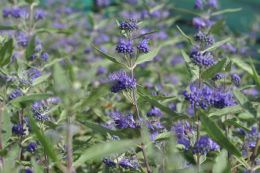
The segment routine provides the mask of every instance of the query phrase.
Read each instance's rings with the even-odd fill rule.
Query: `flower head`
[[[44,10],[38,9],[35,11],[34,18],[34,19],[38,21],[39,20],[41,20],[45,18],[46,14]]]
[[[193,149],[193,153],[207,154],[208,152],[212,151],[216,151],[220,149],[219,145],[207,136],[201,136],[197,142],[196,140],[196,142]]]
[[[148,41],[147,39],[143,39],[142,42],[141,40],[137,47],[138,50],[142,53],[148,53],[149,52],[149,48]]]
[[[112,160],[108,158],[104,158],[106,159],[103,159],[103,162],[106,166],[111,167],[115,167],[116,165],[116,163]]]
[[[12,128],[12,133],[17,135],[20,136],[26,135],[25,134],[25,129],[24,129],[22,124],[18,123],[19,124],[14,124]]]
[[[215,64],[215,60],[213,56],[210,52],[204,52],[204,53],[200,51],[192,51],[192,54],[191,52],[190,57],[193,63],[201,67],[209,67]]]
[[[132,114],[124,115],[117,111],[113,111],[115,112],[111,112],[110,117],[113,119],[115,127],[119,129],[131,128],[135,128],[138,127],[134,119]]]
[[[22,91],[20,89],[16,89],[14,90],[10,93],[8,97],[10,101],[11,100],[12,100],[23,95]]]
[[[137,21],[133,19],[128,19],[128,20],[120,22],[119,24],[119,28],[122,30],[129,31],[130,32],[138,29]]]
[[[153,107],[147,112],[147,116],[150,117],[161,117],[162,115],[162,113],[160,109],[156,107]]]
[[[36,151],[37,148],[37,144],[34,142],[30,142],[32,143],[29,143],[27,147],[27,151],[32,153]]]
[[[133,42],[130,40],[125,39],[121,38],[116,47],[116,51],[119,53],[128,54],[132,54],[134,51]]]
[[[113,73],[109,75],[109,78],[112,83],[111,91],[115,93],[122,91],[122,90],[133,89],[136,87],[136,80],[130,77],[125,73],[127,72],[122,71],[118,71],[120,72]]]
[[[239,75],[237,74],[232,74],[231,76],[231,80],[235,86],[239,87],[240,86],[240,82],[241,80]]]
[[[49,116],[45,113],[47,112],[47,108],[42,101],[37,101],[33,103],[32,106],[32,111],[34,116],[36,120],[42,121],[46,121],[49,120]]]
[[[136,159],[134,159],[124,158],[119,161],[119,166],[125,169],[138,169],[139,165]]]
[[[41,76],[41,71],[39,71],[39,70],[35,68],[30,68],[32,69],[29,69],[27,73],[29,80],[31,80],[32,81]]]

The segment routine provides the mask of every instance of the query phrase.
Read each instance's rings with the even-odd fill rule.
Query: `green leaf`
[[[225,121],[224,124],[228,125],[232,125],[237,128],[241,128],[248,132],[250,132],[250,129],[246,128],[248,127],[245,127],[239,123],[234,120],[236,119],[229,119]]]
[[[192,45],[194,42],[194,40],[183,32],[179,26],[177,26],[177,28],[183,37],[187,39],[189,43],[190,42]]]
[[[256,83],[256,84],[259,90],[260,88],[260,76],[258,74],[252,61],[252,58],[250,62],[250,63],[252,70],[253,73],[251,74]]]
[[[237,12],[242,10],[242,8],[236,8],[232,9],[226,9],[219,11],[218,11],[211,13],[211,16],[214,16],[227,13],[232,13]]]
[[[121,140],[117,141],[113,141],[102,143],[96,144],[87,149],[84,153],[82,153],[80,157],[73,163],[73,166],[76,168],[82,165],[86,162],[93,161],[98,159],[99,160],[111,154],[120,153],[127,151],[132,148],[138,146],[136,145],[140,142],[137,140]]]
[[[201,75],[202,78],[205,79],[209,79],[213,77],[214,77],[215,74],[222,71],[223,70],[227,60],[226,58],[225,58],[221,60],[216,64],[210,67],[204,71]]]
[[[21,104],[29,104],[35,101],[46,99],[50,97],[52,97],[52,95],[50,94],[30,94],[32,95],[25,96],[21,96],[14,99],[15,100],[10,101],[10,103],[14,105]]]
[[[50,76],[50,74],[46,74],[48,75],[43,75],[37,78],[33,81],[32,86],[35,86],[47,80],[48,80],[48,79]]]
[[[159,47],[154,49],[148,53],[144,54],[141,55],[141,57],[140,55],[136,61],[136,65],[141,64],[148,61],[152,61],[157,54],[158,54],[160,49],[161,49],[160,45]]]
[[[243,109],[240,105],[235,105],[237,106],[224,107],[226,108],[216,110],[216,111],[209,114],[209,117],[214,116],[223,116],[229,114],[233,114],[241,112]]]
[[[236,57],[234,57],[233,59],[232,57],[232,62],[245,71],[251,75],[253,75],[253,72],[251,67],[249,66],[251,65],[249,65],[242,60]]]
[[[122,134],[118,131],[112,130],[104,127],[100,125],[93,122],[87,121],[85,121],[84,124],[85,125],[89,128],[93,130],[95,132],[97,132],[103,135],[103,136],[107,136],[108,133],[112,135],[116,135],[120,137],[122,137]]]
[[[26,59],[30,59],[34,52],[35,48],[35,37],[37,36],[33,35],[35,36],[32,36],[31,40],[29,42],[28,46],[27,46],[25,54],[26,58]]]
[[[62,58],[57,58],[59,59],[55,59],[48,63],[43,66],[42,70],[43,70],[56,64],[57,63],[62,61],[64,59]]]
[[[182,57],[183,57],[185,62],[187,66],[187,68],[190,74],[195,77],[198,78],[199,78],[199,67],[193,64],[192,63],[189,56],[188,56],[184,50],[181,50]]]
[[[228,38],[227,39],[220,41],[219,41],[215,43],[214,44],[203,51],[201,52],[204,53],[208,51],[212,51],[226,43],[230,41],[232,39]]]
[[[105,58],[117,64],[119,64],[125,66],[125,65],[120,62],[116,59],[109,55],[105,53],[92,44],[92,46],[96,51],[97,49],[98,54],[99,53]]]
[[[30,117],[30,123],[32,128],[32,132],[35,134],[36,138],[40,141],[42,146],[43,146],[45,152],[48,156],[51,159],[56,163],[59,168],[60,168],[60,159],[58,159],[57,154],[53,147],[49,142],[48,140],[43,133],[36,123],[34,119],[30,113],[29,119]]]
[[[238,149],[231,143],[227,137],[223,134],[221,130],[214,121],[213,121],[209,118],[208,118],[204,112],[200,112],[200,116],[202,124],[204,128],[208,135],[222,147],[226,149],[232,154],[238,157],[240,157],[242,156]]]
[[[225,24],[225,20],[221,19],[223,20],[219,20],[210,28],[209,33],[214,34],[218,34],[223,31],[223,28]]]
[[[248,113],[254,116],[255,117],[257,117],[257,112],[256,110],[253,106],[253,105],[248,99],[245,95],[238,90],[233,90],[234,95],[244,110]]]
[[[0,60],[0,67],[2,67],[10,63],[11,58],[13,50],[13,41],[14,40],[10,39],[8,41],[4,43],[3,47],[1,47],[0,52],[1,59]]]
[[[16,30],[17,29],[16,26],[5,26],[1,25],[0,28],[0,30]]]
[[[156,136],[155,140],[157,141],[161,141],[167,139],[168,139],[172,136],[172,132],[162,132],[164,133],[160,133],[160,134]]]
[[[226,150],[221,150],[221,151],[217,157],[216,156],[215,162],[212,169],[212,173],[224,173],[224,170],[225,172],[227,165],[228,167],[228,162],[227,158],[228,154]]]
[[[66,76],[67,76],[67,75],[63,68],[62,68],[60,64],[56,63],[54,67],[53,77],[54,79],[54,87],[56,92],[61,93],[68,91],[70,87],[69,80]]]

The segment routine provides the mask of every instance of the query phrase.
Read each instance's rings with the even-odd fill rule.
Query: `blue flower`
[[[37,144],[34,142],[30,142],[32,143],[29,143],[27,147],[27,151],[32,153],[36,151],[37,148]]]
[[[244,146],[248,147],[246,148],[251,148],[251,149],[255,147],[256,145],[257,138],[258,138],[260,137],[260,133],[258,132],[256,127],[252,127],[251,131],[247,133],[246,134],[244,141]]]
[[[202,17],[194,17],[192,21],[192,23],[197,29],[206,28],[212,25],[212,22],[210,20],[201,18]]]
[[[210,101],[212,105],[216,108],[222,109],[223,108],[230,106],[234,106],[236,103],[234,99],[233,94],[230,92],[224,92],[224,91],[220,89],[216,89],[218,90],[215,90],[211,97],[211,101]]]
[[[137,160],[126,158],[124,158],[119,161],[119,166],[125,169],[138,169],[139,165],[137,161]]]
[[[179,144],[183,145],[185,150],[188,150],[190,147],[190,142],[189,135],[192,135],[193,133],[193,129],[189,123],[185,121],[179,121],[177,122],[172,126],[171,131],[173,131],[175,133],[177,140],[178,144]]]
[[[47,108],[42,101],[37,101],[33,103],[32,106],[32,111],[35,119],[41,121],[45,121],[49,120],[49,116],[46,114]]]
[[[106,159],[103,159],[103,162],[106,166],[111,167],[115,167],[116,165],[116,163],[112,160],[108,158],[104,158]]]
[[[35,11],[34,18],[36,20],[41,20],[45,18],[46,14],[44,10],[38,9]]]
[[[29,41],[28,37],[25,33],[21,32],[19,32],[16,37],[17,44],[22,47],[26,47],[27,46]]]
[[[16,89],[14,90],[10,93],[8,97],[10,101],[11,100],[12,100],[23,95],[22,91],[20,89]]]
[[[215,9],[218,8],[218,4],[217,0],[208,0],[207,6]]]
[[[205,53],[198,51],[192,51],[190,55],[190,57],[193,63],[201,67],[209,67],[215,64],[215,60],[210,52],[203,52]]]
[[[120,22],[119,24],[119,28],[122,30],[129,31],[130,32],[138,29],[137,21],[133,19],[128,19],[128,20]]]
[[[115,127],[119,129],[132,128],[137,128],[138,126],[135,121],[132,114],[130,114],[126,115],[126,116],[117,111],[113,111],[115,112],[111,112],[110,117],[113,119]]]
[[[109,78],[112,83],[111,91],[115,93],[122,91],[122,90],[133,89],[136,87],[136,81],[137,80],[133,79],[126,74],[126,72],[122,71],[118,71],[118,72],[110,74],[109,77]]]
[[[219,145],[207,136],[201,136],[197,142],[196,140],[196,142],[193,149],[193,153],[207,154],[208,152],[212,151],[216,151],[220,149]]]
[[[240,86],[240,82],[241,80],[239,75],[237,74],[232,74],[231,76],[231,80],[235,86],[239,87]]]
[[[40,57],[41,57],[42,60],[47,61],[49,57],[48,53],[46,52],[42,52]]]
[[[22,124],[18,123],[20,124],[14,124],[12,128],[12,133],[15,134],[19,136],[21,136],[25,135],[25,129],[24,129]]]
[[[144,53],[148,53],[149,52],[149,48],[148,41],[147,39],[144,39],[141,41],[140,42],[137,47],[137,49],[140,51],[138,52]]]
[[[221,73],[217,73],[212,79],[214,81],[221,80],[219,79],[225,78],[225,75]]]
[[[23,14],[23,9],[19,8],[20,7],[16,7],[12,9],[11,13],[12,17],[17,18],[21,18]]]
[[[37,70],[39,69],[34,68],[30,68],[27,73],[29,80],[31,80],[32,81],[41,76],[41,71]]]
[[[203,0],[195,0],[195,3],[194,8],[202,10],[200,9],[203,9],[204,5],[203,7]]]
[[[131,54],[135,51],[134,50],[133,44],[131,40],[128,40],[121,38],[116,47],[116,51],[119,53],[127,54]]]
[[[156,107],[152,107],[149,111],[148,113],[147,111],[147,116],[150,117],[161,117],[162,115],[162,113],[160,109]]]
[[[3,17],[6,18],[12,15],[12,9],[8,8],[4,8],[2,12]]]

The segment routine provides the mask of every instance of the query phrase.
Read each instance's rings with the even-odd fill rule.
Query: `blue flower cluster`
[[[25,9],[23,8],[17,7],[14,7],[10,8],[4,8],[2,12],[4,18],[11,17],[18,19],[19,18],[23,17],[26,13]]]
[[[146,120],[146,125],[150,132],[150,138],[153,142],[154,141],[158,134],[162,132],[163,132],[163,131],[165,128],[161,123],[159,120],[148,120],[147,122]]]
[[[213,36],[212,35],[208,35],[202,32],[203,31],[198,31],[194,36],[195,40],[200,42],[201,43],[205,45],[205,47],[208,47],[214,44],[215,40]]]
[[[225,78],[225,75],[221,73],[217,73],[212,79],[214,81],[215,81]]]
[[[206,154],[211,151],[216,151],[220,149],[219,145],[207,136],[201,136],[198,141],[197,140],[194,146],[192,152],[193,150],[193,154],[194,153]]]
[[[214,89],[214,90],[210,88],[206,85],[203,85],[200,87],[195,84],[191,84],[193,85],[190,85],[190,92],[189,94],[186,90],[184,93],[185,99],[189,101],[192,106],[199,107],[203,109],[207,109],[209,106],[213,106],[216,108],[222,109],[222,108],[235,105],[236,103],[233,96],[234,95],[230,92],[226,92],[222,90],[224,89]]]
[[[162,115],[162,113],[160,109],[156,107],[153,106],[147,113],[147,116],[150,117],[161,117]]]
[[[239,75],[237,74],[231,74],[231,80],[235,86],[239,87],[240,86],[240,82],[241,80]]]
[[[206,7],[215,9],[218,8],[218,1],[216,0],[205,0],[207,1],[203,0],[195,0],[195,3],[194,8],[202,10],[203,9]]]
[[[141,40],[137,47],[137,49],[140,51],[138,52],[144,53],[148,53],[149,51],[148,39],[145,39]]]
[[[27,147],[27,151],[32,153],[36,151],[37,148],[37,144],[34,142],[30,142],[32,143],[29,143]]]
[[[12,91],[8,96],[9,100],[12,100],[23,95],[22,91],[20,89],[16,89]]]
[[[260,133],[258,132],[256,127],[252,127],[251,131],[246,133],[244,141],[244,145],[246,148],[250,148],[251,149],[255,147],[256,145],[257,138],[260,138]]]
[[[19,124],[14,124],[12,128],[12,133],[16,135],[21,136],[25,135],[25,130],[22,124],[18,123]]]
[[[210,53],[212,52],[204,52],[204,53],[200,51],[195,50],[191,52],[190,57],[190,58],[192,62],[200,67],[209,67],[215,64],[215,60],[212,54]]]
[[[110,113],[110,117],[112,118],[114,123],[114,127],[116,127],[118,129],[133,128],[135,128],[139,127],[135,121],[132,114],[124,115],[120,112],[116,111]]]
[[[171,130],[175,133],[177,139],[177,143],[183,145],[185,150],[191,149],[189,148],[191,147],[189,135],[192,135],[194,132],[193,128],[191,126],[188,122],[184,121],[181,121],[177,122],[173,125]]]
[[[131,40],[127,39],[121,38],[116,47],[116,51],[119,53],[128,54],[132,54],[134,51],[133,42]]]
[[[136,159],[128,158],[124,158],[119,161],[119,166],[125,169],[129,169],[134,170],[138,169],[139,167],[138,161]]]
[[[32,81],[41,76],[42,75],[41,71],[35,68],[30,68],[27,73],[28,77],[29,80]]]
[[[123,90],[132,89],[136,88],[136,80],[128,76],[126,72],[122,71],[118,71],[118,72],[113,73],[109,75],[109,79],[112,83],[111,91],[114,93],[117,93]]]
[[[46,114],[47,110],[47,106],[42,102],[44,101],[37,101],[33,103],[32,106],[32,111],[35,119],[41,121],[45,121],[49,120],[49,116]]]
[[[134,19],[128,19],[128,20],[120,22],[119,25],[119,29],[124,30],[130,32],[138,29],[137,21]]]

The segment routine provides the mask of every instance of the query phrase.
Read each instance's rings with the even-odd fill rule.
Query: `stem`
[[[256,144],[252,154],[250,158],[251,164],[251,168],[250,173],[254,173],[255,172],[253,168],[255,165],[255,160],[257,156],[258,152],[258,149],[260,145],[260,141],[259,134],[256,141]],[[258,133],[260,130],[260,124],[259,122]]]
[[[19,122],[21,125],[23,129],[24,122],[23,124],[24,114],[23,116],[24,112],[23,107],[21,111],[19,111],[18,115],[19,113]],[[19,146],[20,144],[20,150],[18,158],[20,160],[22,160],[22,147],[23,135],[20,136],[20,141]]]
[[[195,116],[197,116],[196,131],[197,129],[196,139],[197,143],[200,137],[200,119],[198,114],[196,115],[197,112],[195,108]],[[196,154],[197,158],[197,163],[196,161],[197,167],[197,172],[199,173],[200,171],[200,154],[198,153]]]
[[[149,165],[148,158],[147,160],[147,155],[145,149],[145,147],[143,143],[141,143],[141,147],[140,147],[142,151],[143,155],[146,168],[147,172],[148,173],[152,173],[151,169]],[[140,115],[139,108],[137,102],[136,93],[136,89],[133,89],[133,99],[137,115],[138,119],[140,119]],[[133,80],[134,78],[134,68],[131,68],[131,76]],[[141,137],[143,142],[143,136],[141,132]],[[143,124],[142,122],[141,127]]]
[[[72,165],[73,159],[72,141],[71,123],[71,117],[69,112],[67,119],[67,133],[66,131],[67,135],[66,133],[67,137],[66,136],[67,140],[67,173],[72,173],[74,172],[73,169]]]
[[[3,146],[2,145],[2,125],[3,113],[4,107],[3,109],[3,104],[4,103],[0,102],[0,149],[1,151]],[[0,171],[2,169],[4,165],[4,161],[2,157],[0,157]]]

